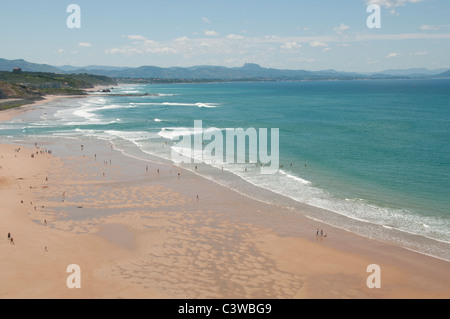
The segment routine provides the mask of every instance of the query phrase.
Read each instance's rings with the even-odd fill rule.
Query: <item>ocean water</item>
[[[262,175],[259,166],[252,163],[237,164],[233,163],[182,164],[183,167],[254,198],[290,207],[295,211],[302,208],[295,203],[302,203],[326,209],[322,214],[307,213],[309,217],[375,238],[394,241],[412,249],[446,259],[450,258],[449,244],[450,240],[450,79],[430,80],[325,81],[311,82],[210,83],[206,84],[125,85],[112,89],[115,94],[158,94],[146,96],[93,96],[83,99],[66,99],[37,109],[34,116],[0,124],[0,138],[8,141],[62,138],[97,138],[109,141],[126,154],[144,159],[158,157],[171,160],[171,152],[182,134],[193,130],[195,120],[202,120],[204,130],[213,127],[222,129],[231,128],[279,129],[280,170],[273,175]],[[267,192],[275,194],[267,197]]]

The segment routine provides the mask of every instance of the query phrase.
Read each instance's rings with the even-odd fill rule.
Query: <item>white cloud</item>
[[[392,15],[394,15],[399,16],[400,14],[394,9],[392,9],[388,12]]]
[[[373,4],[377,4],[381,6],[383,6],[387,8],[399,7],[404,6],[409,3],[416,3],[424,1],[425,0],[369,0],[367,3],[367,5]]]
[[[311,47],[326,47],[329,45],[325,43],[320,41],[314,40],[316,41],[313,41],[309,43]]]
[[[393,40],[426,39],[450,39],[450,34],[436,33],[401,33],[397,34],[368,34],[361,36],[357,36],[353,39],[354,41],[375,40]]]
[[[59,49],[57,52],[60,54],[63,54],[67,52],[63,49]]]
[[[278,36],[274,35],[266,35],[264,38],[268,40],[277,40],[282,39]]]
[[[388,59],[399,57],[400,54],[398,53],[393,52],[395,53],[391,53],[386,56],[387,60]]]
[[[290,41],[292,42],[286,42],[280,47],[283,49],[289,50],[298,49],[302,47],[302,45],[294,41]]]
[[[144,51],[140,49],[128,46],[124,46],[126,47],[119,48],[115,48],[107,50],[106,49],[106,54],[122,54],[128,56],[137,55],[135,54],[140,54],[144,53]]]
[[[239,40],[244,38],[244,37],[240,35],[230,34],[228,36],[227,34],[227,39],[235,40]]]
[[[202,17],[202,21],[206,23],[210,24],[211,22],[208,18],[204,17]]]
[[[275,54],[297,54],[306,46],[318,49],[322,52],[329,52],[335,47],[354,47],[355,43],[373,41],[396,41],[418,39],[450,39],[450,33],[423,32],[417,33],[382,34],[374,33],[362,33],[348,34],[343,42],[342,35],[334,33],[321,36],[306,36],[286,37],[271,35],[256,37],[245,37],[239,34],[220,35],[216,36],[190,37],[185,36],[165,41],[156,41],[148,39],[141,35],[134,35],[122,36],[130,42],[124,46],[108,48],[108,54],[122,54],[128,56],[144,54],[178,54],[181,58],[183,54],[189,54],[189,58],[211,56],[222,56],[223,60],[245,51],[246,59],[257,61],[271,61],[271,57]],[[349,30],[345,24],[341,24],[336,30]],[[392,54],[385,58],[393,59],[399,55]],[[407,56],[420,56],[421,52],[416,55],[412,53]],[[206,29],[202,32],[211,31]],[[242,39],[246,39],[245,43]]]
[[[423,1],[425,0],[369,0],[368,2],[367,0],[367,5],[374,4],[376,4],[384,7],[391,10],[389,10],[390,15],[394,15],[398,16],[401,15],[393,8],[399,7],[403,7],[407,5],[409,3],[418,3]]]
[[[337,34],[341,34],[345,31],[351,28],[349,26],[344,24],[345,23],[340,23],[342,24],[338,27],[335,27],[333,28],[334,30]]]
[[[432,30],[436,31],[441,29],[441,27],[439,26],[433,26],[424,24],[422,25],[421,25],[420,29],[424,31],[428,31]]]
[[[79,47],[91,47],[92,45],[93,44],[82,42],[80,44],[79,42]]]
[[[159,54],[175,54],[178,52],[174,49],[169,47],[154,46],[152,47],[138,48],[129,46],[125,46],[121,48],[115,48],[107,50],[106,49],[106,54],[122,54],[128,56],[138,55],[146,53]]]
[[[147,53],[151,53],[164,54],[168,53],[169,54],[175,54],[178,52],[174,49],[169,47],[157,47],[153,48],[148,48],[144,51]]]
[[[334,51],[351,54],[347,48],[351,47],[358,48],[358,43],[364,44],[369,42],[376,43],[383,41],[397,41],[413,39],[450,39],[450,34],[422,31],[418,30],[420,23],[416,25],[417,33],[382,34],[378,33],[354,33],[344,24],[335,24],[335,31],[331,30],[327,35],[299,36],[264,35],[253,37],[242,33],[213,35],[214,28],[206,26],[196,35],[192,35],[158,41],[147,39],[140,35],[122,36],[127,43],[116,47],[109,47],[107,53],[128,57],[145,58],[165,61],[162,63],[194,65],[198,63],[214,64],[229,59],[236,59],[240,61],[250,61],[264,65],[268,65],[274,61],[283,61],[278,63],[288,63],[289,65],[305,63],[305,67],[309,56],[303,56],[303,48],[306,55],[310,49],[310,55],[317,54],[332,57]],[[427,57],[433,51],[424,48],[403,52],[389,49],[377,59],[363,60],[363,65],[367,66],[389,61],[396,61],[402,58],[419,59]],[[345,37],[335,32],[343,30]]]
[[[133,40],[139,41],[143,41],[147,40],[147,38],[141,35],[128,35],[127,38]]]
[[[146,40],[141,44],[145,47],[147,47],[157,45],[157,42],[156,42],[152,40],[148,39]],[[137,44],[135,41],[134,44]]]
[[[189,39],[187,36],[182,36],[184,37],[181,37],[174,39],[174,42],[181,44],[186,44]]]
[[[366,64],[378,64],[379,62],[380,61],[372,58],[366,58]]]
[[[204,33],[205,36],[219,36],[219,33],[215,32],[217,31],[211,30],[205,30]]]

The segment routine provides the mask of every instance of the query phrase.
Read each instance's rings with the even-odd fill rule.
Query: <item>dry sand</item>
[[[255,201],[200,177],[172,166],[142,162],[110,150],[108,145],[93,148],[89,144],[76,156],[55,157],[37,149],[23,149],[15,153],[16,145],[0,145],[0,192],[1,196],[0,227],[0,298],[283,298],[450,298],[449,263],[406,250],[397,246],[372,240],[318,223],[283,209]],[[365,283],[369,275],[366,271],[369,264],[378,264],[381,268],[381,289],[369,289]],[[72,263],[81,267],[81,289],[69,289],[65,283],[69,275],[66,270]],[[315,238],[316,227],[325,229],[328,238]],[[11,245],[7,239],[8,231],[13,235],[15,245]]]
[[[45,98],[41,101],[37,101],[32,104],[28,104],[18,107],[2,111],[0,111],[0,122],[9,121],[13,118],[14,118],[20,115],[33,109],[34,107],[50,103],[55,101],[59,99],[72,98],[81,98],[84,96],[76,95],[48,95],[43,97]]]
[[[0,298],[257,298],[450,298],[450,263],[371,239],[318,223],[285,209],[256,201],[174,166],[139,161],[112,150],[106,142],[83,141],[84,149],[70,145],[71,151],[57,157],[47,154],[44,148],[25,148],[20,146],[0,144]],[[381,267],[381,289],[368,289],[366,282],[368,277],[367,266],[375,263]],[[68,276],[67,267],[73,264],[79,265],[81,270],[81,289],[69,289],[66,283]],[[0,112],[0,121],[7,121],[36,105]],[[316,228],[326,230],[327,238],[315,237]],[[54,96],[40,103],[47,103],[67,96]],[[8,232],[14,237],[14,246],[7,239]],[[51,149],[62,145],[44,145]]]

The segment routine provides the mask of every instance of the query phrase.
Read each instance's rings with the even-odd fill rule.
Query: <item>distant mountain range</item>
[[[69,73],[86,73],[107,76],[117,78],[142,79],[181,79],[204,80],[340,80],[363,79],[396,78],[418,78],[441,77],[450,77],[450,70],[443,69],[431,70],[420,68],[401,70],[387,70],[375,73],[366,73],[344,72],[332,70],[315,71],[299,70],[284,70],[269,68],[264,68],[257,64],[248,63],[241,67],[205,66],[163,68],[154,66],[144,66],[135,68],[93,65],[82,67],[78,67],[67,65],[58,67],[45,64],[39,64],[28,62],[24,60],[8,60],[0,58],[0,71],[12,71],[13,68],[20,68],[24,71],[33,72]]]
[[[57,73],[61,73],[60,69],[47,64],[39,64],[28,62],[24,60],[20,59],[21,60],[11,60],[1,59],[0,57],[0,71],[12,71],[13,68],[20,68],[24,71],[31,72],[44,72]]]
[[[432,76],[439,75],[450,70],[446,69],[439,69],[431,70],[424,68],[412,68],[410,69],[393,69],[385,70],[381,72],[376,72],[378,73],[390,75],[401,76],[419,76],[417,77],[424,76]]]

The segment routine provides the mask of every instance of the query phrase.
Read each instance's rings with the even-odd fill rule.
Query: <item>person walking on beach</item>
[[[11,235],[8,231],[8,235],[7,239],[8,237],[8,242],[12,241],[11,240]]]

